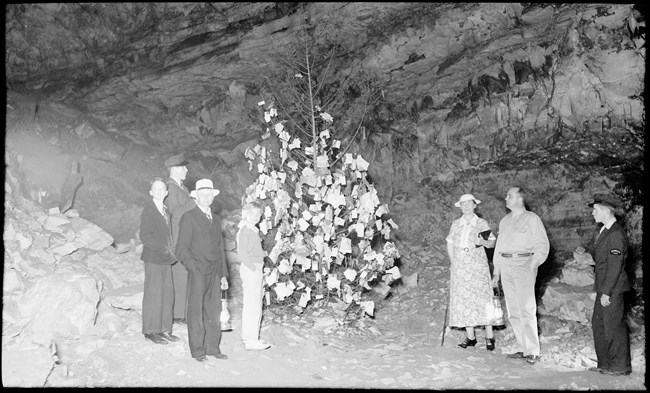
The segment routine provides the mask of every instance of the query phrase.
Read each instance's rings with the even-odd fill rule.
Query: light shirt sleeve
[[[533,244],[532,250],[533,254],[531,261],[534,267],[537,267],[544,263],[548,256],[550,249],[550,245],[545,228],[540,218],[536,214],[532,213],[530,219],[531,236]]]

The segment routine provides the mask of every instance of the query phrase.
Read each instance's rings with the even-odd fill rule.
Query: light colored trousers
[[[535,286],[537,271],[536,267],[532,272],[530,269],[530,257],[513,257],[505,260],[502,265],[501,272],[501,281],[504,293],[509,320],[521,351],[525,355],[534,355],[539,356],[540,350],[537,321],[537,306],[535,296]]]
[[[240,266],[240,277],[242,282],[243,298],[242,321],[242,339],[245,343],[259,340],[259,336],[262,313],[263,285],[263,264],[256,263],[254,271],[242,263]]]

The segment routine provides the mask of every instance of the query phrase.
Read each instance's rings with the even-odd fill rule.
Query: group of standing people
[[[487,221],[476,214],[475,209],[482,202],[469,193],[464,195],[454,204],[462,210],[462,216],[453,221],[447,239],[447,250],[450,261],[449,326],[465,328],[466,338],[457,346],[464,348],[477,345],[474,327],[486,326],[486,350],[495,350],[491,309],[494,295],[493,287],[498,287],[500,281],[503,288],[508,318],[517,342],[518,350],[507,355],[508,358],[521,359],[532,365],[539,361],[540,351],[536,311],[535,284],[539,266],[544,263],[549,254],[550,244],[542,221],[535,213],[526,209],[526,190],[516,185],[508,190],[505,199],[509,211],[499,223],[498,237],[491,232]],[[589,370],[609,375],[630,375],[631,364],[628,327],[625,320],[623,295],[630,287],[624,267],[627,250],[627,240],[622,226],[616,221],[615,212],[623,206],[614,196],[607,194],[596,194],[589,205],[596,223],[602,224],[599,235],[594,244],[595,274],[594,290],[596,294],[592,323],[598,365]],[[491,277],[485,248],[494,248],[493,264],[494,270]]]
[[[210,209],[214,199],[219,193],[210,179],[197,180],[195,189],[191,193],[183,183],[188,172],[187,164],[182,155],[174,155],[164,162],[169,171],[169,179],[155,178],[151,183],[150,195],[153,199],[144,206],[141,217],[140,238],[144,248],[141,257],[144,263],[145,273],[142,319],[142,329],[145,339],[157,344],[179,341],[179,337],[172,334],[173,323],[186,323],[191,357],[200,362],[208,361],[209,356],[219,359],[228,359],[219,349],[221,338],[221,291],[228,289],[229,272],[225,256],[221,218]],[[261,216],[261,206],[249,203],[243,210],[241,228],[247,228],[238,247],[242,264],[240,271],[244,290],[242,337],[246,349],[251,350],[267,349],[271,346],[259,340],[262,305],[262,265],[264,254],[259,236],[253,229]]]
[[[212,212],[211,205],[219,191],[210,179],[197,180],[195,190],[190,192],[183,183],[187,174],[187,163],[180,154],[165,160],[169,173],[169,179],[155,178],[151,183],[150,194],[153,199],[144,206],[141,217],[140,235],[145,272],[142,320],[142,332],[147,340],[157,344],[179,341],[179,337],[172,334],[173,323],[187,323],[190,355],[199,362],[208,361],[208,355],[221,360],[228,357],[219,350],[221,338],[221,291],[228,289],[229,272],[226,260],[220,217]],[[499,223],[498,237],[491,231],[487,221],[476,214],[475,209],[482,202],[469,193],[464,195],[454,204],[462,210],[462,216],[453,222],[446,240],[450,266],[449,325],[466,329],[466,337],[459,345],[462,349],[477,345],[475,326],[484,326],[486,331],[486,350],[495,350],[491,310],[493,299],[493,288],[502,285],[509,320],[520,349],[506,356],[535,364],[540,358],[540,348],[536,312],[535,284],[539,266],[548,258],[550,245],[544,226],[538,215],[526,209],[524,188],[516,186],[509,189],[505,197],[506,207],[510,210]],[[614,212],[622,206],[616,198],[607,194],[596,194],[591,204],[593,219],[602,226],[594,246],[596,297],[592,321],[598,365],[590,370],[610,375],[627,375],[631,373],[631,365],[628,330],[624,313],[624,293],[631,289],[624,267],[627,250],[627,242],[624,230],[616,220]],[[248,350],[262,350],[271,347],[259,339],[263,292],[263,259],[265,255],[256,225],[262,216],[262,206],[253,202],[244,206],[236,238],[243,292],[242,341]],[[494,248],[492,278],[485,248]]]

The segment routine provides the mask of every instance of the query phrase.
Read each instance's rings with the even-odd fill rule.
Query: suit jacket
[[[140,258],[145,262],[165,265],[175,263],[175,258],[172,252],[171,228],[152,200],[149,200],[145,205],[141,214],[140,234],[139,237],[144,247]]]
[[[167,180],[168,194],[165,200],[165,204],[169,209],[172,216],[171,222],[173,246],[175,246],[177,242],[179,230],[179,223],[184,213],[192,209],[197,205],[191,197],[189,192],[185,186],[181,186],[172,179],[171,178]]]
[[[601,293],[610,296],[615,292],[624,292],[631,289],[625,269],[625,262],[627,254],[627,241],[625,233],[621,225],[616,221],[610,229],[605,228],[601,233],[598,238],[595,245],[595,277],[594,292]]]
[[[179,261],[190,271],[197,271],[202,274],[208,275],[216,272],[218,277],[229,277],[225,253],[220,217],[213,213],[211,222],[197,204],[193,209],[185,213],[181,218],[179,228],[179,234],[176,246],[176,255]]]

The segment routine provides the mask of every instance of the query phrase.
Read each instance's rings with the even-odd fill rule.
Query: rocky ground
[[[84,338],[60,342],[58,348],[59,365],[53,369],[46,386],[139,387],[157,386],[228,387],[396,388],[401,389],[497,389],[645,390],[644,332],[642,326],[634,329],[632,339],[634,372],[628,377],[611,377],[588,371],[581,363],[581,351],[596,357],[584,348],[592,346],[590,328],[544,317],[540,318],[542,349],[541,361],[533,366],[521,361],[508,359],[503,355],[510,352],[514,341],[508,326],[496,331],[497,349],[492,353],[485,349],[482,331],[478,330],[479,346],[462,350],[456,346],[465,333],[458,330],[448,330],[443,347],[441,342],[446,293],[447,270],[439,249],[411,247],[401,244],[408,263],[404,264],[405,278],[419,273],[408,285],[396,285],[388,298],[378,304],[374,318],[367,317],[348,324],[335,309],[297,315],[289,310],[265,309],[261,338],[274,345],[264,352],[246,351],[240,341],[240,302],[236,295],[229,302],[233,330],[224,332],[221,349],[230,359],[198,363],[191,358],[188,347],[186,325],[175,324],[174,331],[182,340],[163,346],[145,341],[141,332],[140,312],[133,310],[120,310],[120,314],[127,323],[124,331],[109,338]]]

